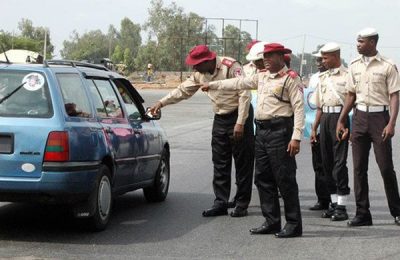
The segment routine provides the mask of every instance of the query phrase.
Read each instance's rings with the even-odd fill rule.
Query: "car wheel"
[[[160,202],[165,200],[167,196],[169,187],[170,177],[170,170],[169,157],[168,157],[166,152],[164,151],[161,158],[159,166],[156,173],[153,185],[151,187],[147,187],[143,189],[145,198],[149,202]]]
[[[101,165],[99,171],[100,172],[98,181],[97,181],[93,196],[91,196],[91,203],[93,203],[94,213],[89,219],[91,229],[95,231],[101,231],[105,229],[108,223],[111,214],[112,198],[112,191],[110,179],[110,171],[108,167],[104,165]]]

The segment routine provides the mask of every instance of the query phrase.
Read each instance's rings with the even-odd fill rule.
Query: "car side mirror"
[[[150,120],[159,120],[161,117],[161,110],[158,110],[156,114],[154,114],[150,111],[150,107],[147,107],[146,110],[145,114],[147,119]]]

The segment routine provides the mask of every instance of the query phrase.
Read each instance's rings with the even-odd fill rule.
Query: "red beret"
[[[286,48],[282,45],[278,43],[272,43],[264,45],[264,54],[267,53],[279,52],[285,54],[289,54],[293,52],[291,50]]]
[[[196,65],[201,63],[205,61],[212,60],[216,58],[216,53],[209,50],[207,46],[205,45],[198,45],[191,49],[189,53],[186,58],[186,64],[191,65]]]
[[[249,51],[253,46],[255,44],[261,41],[258,40],[253,40],[246,45],[246,50]]]

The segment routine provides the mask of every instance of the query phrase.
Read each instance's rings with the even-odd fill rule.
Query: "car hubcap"
[[[168,180],[169,176],[168,172],[168,168],[166,164],[165,160],[163,160],[161,161],[160,170],[160,187],[162,192],[165,193],[168,185]]]
[[[109,214],[111,202],[111,189],[109,181],[107,177],[103,176],[100,183],[99,187],[98,198],[98,204],[100,216],[103,220],[106,219]]]

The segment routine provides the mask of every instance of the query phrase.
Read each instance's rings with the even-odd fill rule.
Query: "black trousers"
[[[325,173],[324,172],[322,162],[320,143],[320,136],[318,133],[317,137],[316,142],[312,143],[311,147],[312,155],[312,160],[313,168],[315,175],[315,191],[319,202],[325,203],[329,203],[331,201],[330,194],[327,187],[327,178]]]
[[[383,179],[385,191],[391,215],[394,216],[400,216],[400,200],[397,180],[392,158],[392,148],[391,139],[383,141],[382,136],[382,131],[389,121],[390,117],[388,111],[372,113],[364,112],[356,109],[353,118],[352,141],[352,146],[354,170],[354,189],[357,209],[355,214],[360,216],[365,215],[370,215],[369,189],[368,182],[368,168],[369,152],[371,147],[371,143],[373,143],[375,157]]]
[[[347,195],[350,194],[350,189],[348,185],[349,180],[348,175],[347,161],[349,140],[347,139],[340,142],[336,140],[336,127],[340,114],[341,113],[323,113],[321,117],[320,130],[321,152],[322,163],[326,174],[327,186],[329,194]],[[349,128],[349,122],[347,122],[345,127]]]
[[[281,226],[281,220],[280,205],[278,195],[278,188],[282,197],[284,204],[285,216],[287,225],[293,225],[302,230],[302,224],[298,191],[298,186],[296,180],[296,162],[294,157],[290,157],[287,148],[289,142],[290,142],[293,130],[293,118],[284,118],[280,118],[264,121],[256,121],[255,164],[255,182],[259,193],[262,213],[269,225],[277,224]]]
[[[250,105],[249,114],[244,127],[244,134],[242,139],[238,141],[233,140],[233,131],[238,115],[237,110],[227,115],[215,115],[214,118],[212,133],[212,159],[214,166],[213,186],[215,197],[214,206],[226,208],[230,196],[231,186],[232,156],[234,159],[236,174],[236,179],[237,191],[235,197],[236,205],[247,209],[251,199],[253,174],[254,168],[254,144],[253,109]]]

